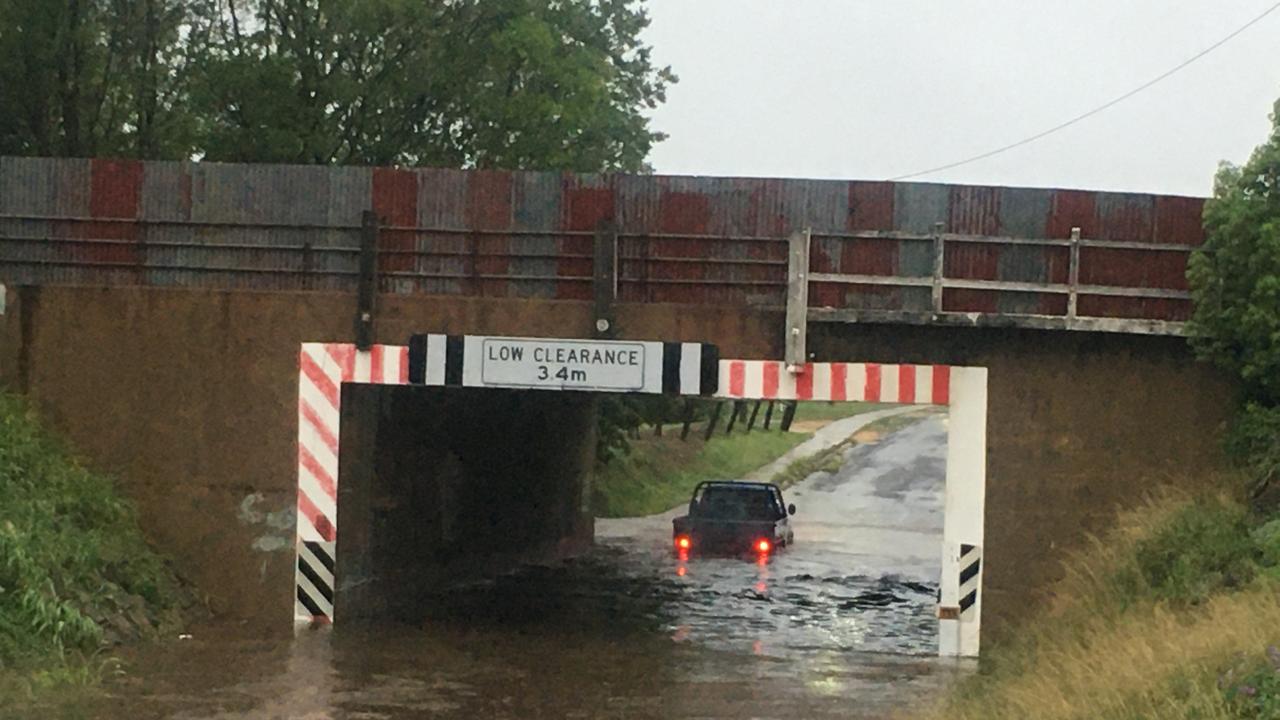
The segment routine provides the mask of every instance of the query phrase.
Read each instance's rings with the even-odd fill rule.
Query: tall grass
[[[1166,494],[1122,515],[1114,530],[1068,560],[1064,579],[1054,588],[1054,599],[1042,617],[1025,626],[983,658],[983,672],[963,682],[936,707],[910,716],[953,720],[1189,718],[1280,718],[1280,614],[1280,588],[1265,526],[1232,498]]]
[[[106,642],[147,634],[176,621],[184,590],[164,561],[147,546],[138,527],[132,506],[121,497],[108,479],[90,472],[73,460],[63,445],[40,427],[36,418],[18,397],[0,392],[0,667],[48,668],[63,665],[66,657],[93,652]]]

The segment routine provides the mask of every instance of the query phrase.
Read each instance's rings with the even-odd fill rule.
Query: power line
[[[1280,8],[1279,1],[1242,26],[1200,52],[1147,82],[1103,104],[1045,130],[1017,141],[971,157],[936,167],[890,178],[890,181],[898,181],[947,170],[991,157],[1033,142],[1064,129],[1101,112],[1149,88],[1166,79],[1227,43]]]

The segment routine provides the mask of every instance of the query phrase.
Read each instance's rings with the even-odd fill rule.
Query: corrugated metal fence
[[[1060,316],[1068,313],[1068,283],[1086,289],[1073,297],[1077,316],[1182,321],[1189,315],[1185,270],[1188,253],[1203,242],[1200,198],[930,184],[479,171],[0,158],[0,281],[15,284],[142,285],[291,290],[355,290],[362,212],[371,208],[379,218],[378,262],[382,292],[591,299],[593,244],[602,222],[613,223],[619,243],[621,301],[784,306],[787,277],[787,235],[798,228],[813,229],[811,306],[843,309],[909,311],[932,309],[930,289],[913,280],[934,277],[936,252],[942,251],[943,310],[959,314]],[[856,276],[871,282],[821,282],[823,275]],[[1123,291],[1089,294],[1088,287]],[[1073,248],[1072,228],[1082,236]]]

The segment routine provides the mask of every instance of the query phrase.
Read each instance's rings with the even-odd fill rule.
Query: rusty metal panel
[[[89,217],[89,197],[91,185],[89,160],[77,159],[0,157],[0,213],[54,217]]]
[[[363,213],[373,207],[372,169],[361,167],[330,167],[325,224],[331,229],[318,230],[307,235],[308,241],[314,250],[304,259],[303,266],[331,274],[305,279],[306,289],[341,290],[354,290],[357,282],[360,237],[358,227]]]
[[[624,175],[617,177],[614,216],[620,237],[618,250],[619,268],[619,300],[623,302],[653,302],[656,296],[653,286],[648,282],[652,267],[648,258],[655,254],[652,241],[649,237],[657,226],[660,218],[662,189],[655,175]]]
[[[557,261],[557,276],[563,279],[556,282],[556,298],[565,299],[592,300],[592,285],[578,278],[590,278],[593,273],[594,232],[601,221],[615,220],[617,196],[615,182],[621,178],[597,174],[569,175],[562,176],[561,229],[581,233],[562,235],[558,240],[559,257]]]
[[[903,183],[896,186],[894,201],[894,222],[893,229],[904,232],[923,234],[933,233],[936,223],[948,223],[951,186],[929,183]]]
[[[432,230],[466,229],[467,201],[467,173],[463,170],[431,168],[412,170],[417,182],[416,207],[416,226],[421,229],[416,235],[415,249],[419,254],[412,269],[418,274],[434,276],[416,281],[417,291],[432,294],[463,294],[467,288],[469,246],[465,233],[432,232]]]
[[[894,210],[895,184],[888,182],[872,182],[854,181],[848,183],[848,193],[845,232],[874,231],[887,231],[894,229]],[[890,240],[845,238],[840,242],[839,259],[832,262],[845,273],[887,276],[895,275],[899,264],[899,242]],[[884,310],[896,310],[902,308],[901,289],[889,286],[864,286],[858,285],[835,288],[817,293],[822,304],[837,307]]]
[[[514,229],[528,231],[545,231],[553,234],[532,236],[515,236],[510,239],[511,258],[509,268],[512,277],[511,294],[516,297],[555,298],[555,282],[550,280],[520,279],[536,277],[547,278],[556,276],[558,245],[554,232],[558,230],[561,214],[561,180],[559,174],[546,172],[520,172],[513,175],[512,225]]]
[[[188,164],[179,162],[149,162],[144,165],[140,210],[140,218],[151,221],[181,222],[190,220],[191,210],[191,177],[188,171]]]
[[[1026,238],[1041,238],[1048,237],[1046,230],[1053,198],[1053,191],[1043,189],[1001,188],[998,211],[999,235]]]
[[[1190,300],[1154,298],[1111,297],[1088,295],[1081,295],[1078,299],[1078,315],[1088,317],[1096,317],[1185,321],[1189,319],[1191,311]]]
[[[43,238],[72,238],[75,231],[71,224],[43,218],[87,217],[89,213],[90,189],[90,161],[77,159],[0,158],[0,214],[25,216],[20,219],[0,219],[0,235],[20,240],[9,243],[2,257],[14,261],[29,261],[21,266],[20,274],[7,269],[5,278],[12,282],[83,284],[97,281],[102,273],[86,268],[32,264],[38,260],[69,260],[73,258],[72,246],[63,244],[48,247],[39,242]]]
[[[1188,290],[1186,275],[1186,254],[1178,252],[1096,247],[1083,247],[1080,251],[1080,268],[1079,279],[1082,284],[1182,290]]]
[[[191,177],[185,164],[177,162],[148,162],[144,167],[140,208],[140,218],[148,224],[141,229],[146,264],[176,265],[182,263],[182,254],[171,248],[195,242],[195,231],[189,223],[191,210]],[[190,272],[165,269],[148,269],[145,283],[155,285],[176,285],[190,282]]]
[[[380,261],[389,291],[588,299],[594,229],[601,220],[614,220],[619,226],[624,300],[780,305],[785,283],[785,236],[797,227],[815,228],[812,270],[850,274],[931,276],[934,224],[962,234],[1065,238],[1078,226],[1085,238],[1184,245],[1201,244],[1203,199],[1070,191],[831,181],[229,165],[0,158],[0,214],[36,216],[0,218],[4,278],[20,282],[195,285],[263,289],[329,289],[351,287],[360,213],[371,207],[390,225],[379,232]],[[1066,281],[1069,252],[1065,247],[1017,244],[948,242],[945,267],[949,277],[1062,284]],[[1185,252],[1085,246],[1081,252],[1081,282],[1126,287],[1185,288]],[[883,309],[929,309],[929,289],[818,284],[811,297],[814,304]],[[1063,294],[947,290],[945,308],[1009,314],[1064,312]],[[1184,300],[1081,296],[1081,315],[1178,319],[1187,313]],[[923,240],[851,238],[847,232],[889,230],[926,236]]]
[[[1096,192],[1073,190],[1053,190],[1050,210],[1046,228],[1046,237],[1061,239],[1071,238],[1072,228],[1080,228],[1083,238],[1097,238]]]
[[[1067,282],[1069,253],[1065,248],[1011,245],[1000,248],[996,278],[1003,280],[1025,282]],[[1039,189],[1002,188],[999,209],[999,235],[1033,239],[1046,238],[1046,226],[1052,204],[1052,191]],[[1014,314],[1064,314],[1066,308],[1065,297],[1060,304],[1053,294],[999,293],[997,308],[999,312]]]
[[[1173,196],[1157,196],[1154,201],[1154,242],[1160,244],[1189,245],[1198,246],[1204,243],[1205,237],[1203,218],[1204,198]]]
[[[419,247],[422,237],[417,229],[419,225],[419,174],[411,170],[395,168],[375,168],[370,179],[370,208],[380,227],[377,238],[377,267],[380,274],[378,287],[381,291],[401,294],[415,292],[422,286],[415,276],[420,262]],[[363,225],[364,219],[363,212],[360,217]]]
[[[657,261],[654,256],[686,260],[705,259],[711,255],[713,241],[691,237],[709,234],[712,211],[712,198],[708,191],[708,184],[703,178],[687,177],[660,177],[658,181],[660,192],[660,214],[658,231],[667,237],[653,240],[648,259],[649,274],[653,287],[650,294],[658,301],[699,303],[714,295],[706,281],[711,277],[710,267],[704,262]]]
[[[928,183],[905,183],[897,186],[894,199],[894,229],[903,232],[921,234],[933,233],[938,223],[947,224],[950,212],[950,186]],[[898,275],[913,277],[931,277],[933,270],[933,244],[928,241],[902,241],[898,248]],[[925,311],[932,307],[931,291],[926,288],[901,288],[901,309]]]
[[[850,231],[867,230],[891,230],[895,228],[895,198],[897,185],[889,182],[873,182],[853,181],[848,184],[848,202],[847,217],[845,229]]]
[[[207,270],[196,275],[183,270],[150,270],[149,277],[156,283],[256,289],[301,289],[304,254],[288,248],[300,247],[311,241],[312,231],[295,226],[302,224],[324,225],[327,221],[329,169],[318,167],[201,163],[190,165],[190,219],[197,224],[189,241],[199,247],[148,249],[149,263]],[[245,272],[227,271],[239,267]]]
[[[1098,193],[1096,206],[1098,223],[1096,239],[1119,241],[1149,242],[1153,240],[1154,196],[1123,193]]]
[[[510,236],[490,232],[511,229],[513,214],[513,180],[511,171],[479,170],[469,173],[467,178],[466,227],[481,232],[470,238],[473,255],[469,264],[472,274],[471,293],[483,297],[507,297],[509,287],[508,280],[510,257]]]
[[[954,186],[950,188],[948,214],[945,231],[958,234],[994,236],[1001,234],[1000,223],[1001,192],[999,188],[970,186]]]

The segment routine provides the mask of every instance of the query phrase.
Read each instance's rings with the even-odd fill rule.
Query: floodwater
[[[675,558],[670,549],[670,516],[597,522],[597,549],[585,558],[454,588],[428,600],[431,615],[420,626],[347,626],[301,632],[292,640],[246,637],[226,627],[196,628],[193,638],[135,650],[106,685],[106,695],[74,707],[46,708],[48,716],[145,720],[149,718],[644,718],[879,718],[932,695],[972,664],[938,658],[934,605],[939,575],[946,418],[934,415],[881,440],[853,447],[839,472],[811,477],[785,494],[800,509],[793,519],[797,542],[769,558]],[[21,717],[41,717],[46,711],[33,709]]]

